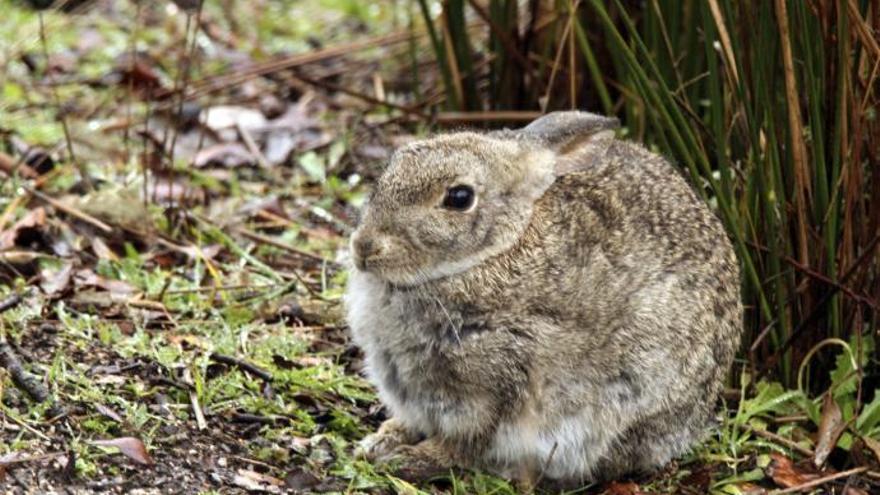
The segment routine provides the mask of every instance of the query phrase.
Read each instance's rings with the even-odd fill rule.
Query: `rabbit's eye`
[[[454,210],[463,211],[467,210],[474,204],[475,198],[475,192],[470,186],[460,185],[448,189],[443,201],[443,207]]]

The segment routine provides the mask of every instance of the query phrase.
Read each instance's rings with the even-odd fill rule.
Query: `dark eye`
[[[464,185],[459,185],[448,189],[443,201],[443,207],[454,210],[463,211],[468,209],[474,204],[475,198],[475,194],[472,187]]]

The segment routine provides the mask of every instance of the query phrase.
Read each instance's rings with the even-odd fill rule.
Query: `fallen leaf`
[[[818,478],[817,474],[807,472],[797,467],[793,464],[792,460],[777,452],[774,452],[770,454],[772,460],[766,471],[776,484],[782,487],[787,488],[800,485],[807,482]]]
[[[849,486],[851,487],[847,487],[843,490],[842,495],[870,495],[868,491],[859,488],[853,487]]]
[[[94,379],[92,383],[99,385],[121,385],[127,382],[127,378],[123,376],[119,375],[111,374],[104,374],[106,375],[101,375]],[[101,407],[99,404],[95,407],[101,412]]]
[[[769,492],[765,489],[752,483],[744,482],[735,485],[741,495],[763,495]],[[707,489],[705,493],[709,493]],[[700,492],[693,492],[696,493],[702,493]]]
[[[321,482],[321,479],[311,472],[301,468],[294,467],[292,471],[286,476],[285,481],[286,488],[297,493],[312,493],[314,488],[318,486]]]
[[[199,120],[203,125],[213,131],[224,141],[235,141],[238,137],[238,129],[239,127],[247,131],[255,132],[267,125],[268,121],[264,115],[259,111],[254,109],[237,106],[229,106],[219,105],[202,110]]]
[[[104,440],[98,440],[90,442],[96,446],[114,448],[118,449],[122,454],[138,463],[145,465],[152,465],[153,461],[146,449],[142,441],[133,437],[121,437],[116,439]]]
[[[52,297],[66,291],[70,284],[73,271],[73,261],[66,261],[57,271],[42,270],[40,275],[41,279],[40,283],[40,287],[47,296]]]
[[[155,61],[147,54],[139,53],[132,57],[131,53],[127,52],[118,57],[115,63],[115,67],[110,77],[121,86],[126,87],[131,87],[142,94],[148,95],[156,92],[162,88],[162,81],[160,75],[153,67],[157,65]]]
[[[116,296],[129,296],[139,291],[136,287],[125,281],[114,279],[109,279],[99,275],[90,269],[81,269],[76,272],[75,279],[77,287],[95,287],[100,288],[112,293]]]
[[[609,484],[603,493],[605,495],[639,495],[642,493],[638,484],[634,482],[618,482],[616,481]]]
[[[262,491],[272,493],[281,493],[281,488],[284,484],[284,481],[271,476],[244,469],[239,469],[233,480],[234,484],[247,490],[254,491]]]
[[[29,239],[38,234],[45,225],[46,221],[46,213],[44,207],[38,207],[29,211],[10,228],[0,232],[0,250],[7,250],[19,246],[29,244]]]
[[[124,419],[117,413],[112,409],[99,403],[95,404],[96,410],[103,415],[119,423],[124,423]],[[123,382],[125,381],[123,378]]]
[[[246,147],[238,143],[222,143],[201,149],[193,159],[193,166],[200,168],[205,168],[211,166],[218,166],[228,168],[250,167],[256,165],[256,160]]]
[[[828,457],[835,447],[846,426],[840,409],[830,393],[825,395],[823,403],[821,420],[817,437],[817,442],[813,459],[813,463],[817,468],[821,468],[825,463]]]
[[[23,452],[18,452],[14,451],[6,454],[0,455],[0,466],[7,466],[18,462],[22,462],[31,456]]]
[[[871,450],[875,457],[878,462],[880,462],[880,441],[874,439],[867,436],[860,437],[867,447]]]
[[[713,480],[714,473],[718,470],[718,466],[710,464],[698,467],[685,477],[679,483],[681,487],[686,487],[693,493],[708,493]]]
[[[66,301],[70,304],[84,309],[87,308],[110,309],[114,304],[121,304],[126,303],[130,298],[126,296],[120,296],[107,291],[99,291],[89,288],[77,291]]]
[[[92,237],[91,240],[91,244],[92,250],[98,258],[103,260],[110,261],[114,261],[118,260],[118,256],[114,253],[106,243],[106,242],[99,237]]]
[[[185,207],[205,203],[207,196],[205,189],[201,187],[197,187],[191,184],[188,180],[178,177],[158,176],[150,183],[149,190],[147,194],[150,201],[163,206]]]

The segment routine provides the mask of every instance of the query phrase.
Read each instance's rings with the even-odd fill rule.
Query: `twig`
[[[542,481],[554,457],[558,447],[558,442],[554,442],[550,452],[544,462],[540,472],[538,476],[532,484],[531,490],[539,485]]]
[[[6,417],[10,418],[16,423],[30,432],[44,440],[49,441],[53,441],[43,433],[28,424],[23,420],[11,414],[7,414]]]
[[[7,369],[13,382],[17,387],[25,392],[35,401],[39,403],[43,403],[52,400],[48,390],[37,378],[25,371],[20,360],[11,347],[5,339],[0,341],[0,367]],[[52,404],[47,413],[51,418],[65,414],[65,410],[56,404]]]
[[[412,106],[399,105],[390,101],[382,100],[374,97],[328,81],[314,78],[298,73],[291,73],[290,77],[315,87],[322,88],[329,91],[343,93],[371,104],[397,110],[421,120],[428,120],[428,116]]]
[[[269,284],[254,285],[252,284],[239,284],[225,285],[213,287],[197,287],[185,289],[175,289],[167,290],[163,293],[166,295],[172,295],[198,293],[208,292],[223,291],[252,290],[275,288],[282,284],[269,283]]]
[[[475,112],[439,112],[436,118],[436,122],[440,124],[470,123],[475,122],[479,123],[488,122],[529,122],[539,117],[542,113],[535,111],[477,111]]]
[[[0,366],[8,370],[14,384],[20,389],[24,391],[35,401],[41,403],[46,401],[49,397],[49,393],[46,387],[37,379],[25,371],[20,361],[7,341],[0,339]]]
[[[272,375],[268,372],[251,363],[230,356],[214,353],[210,355],[211,360],[221,363],[235,366],[243,371],[255,376],[267,382],[271,382],[273,379]]]
[[[261,168],[266,169],[270,169],[271,165],[268,161],[248,130],[239,122],[236,122],[236,128],[239,135],[250,153],[254,156]]]
[[[238,231],[241,235],[247,238],[260,243],[272,246],[299,256],[304,257],[336,267],[340,265],[334,261],[325,258],[319,255],[308,252],[288,245],[269,237],[243,228],[239,228]]]
[[[290,418],[283,416],[263,416],[246,413],[233,413],[231,419],[232,421],[240,423],[245,423],[276,424],[280,422],[287,423],[291,422]]]
[[[790,493],[795,493],[807,490],[814,487],[819,486],[832,481],[868,471],[869,467],[865,466],[855,468],[826,476],[784,489],[770,492],[770,495],[778,495]]]
[[[113,232],[112,227],[92,216],[88,214],[61,202],[51,197],[25,185],[22,185],[24,190],[49,204],[55,208],[67,214],[92,225],[108,234]]]
[[[186,47],[190,31],[190,27],[195,17],[195,26],[193,29],[192,40],[185,53],[181,55],[183,62],[178,64],[179,73],[175,79],[175,93],[180,95],[176,106],[174,115],[176,119],[180,119],[182,114],[185,98],[186,90],[190,82],[190,75],[192,63],[195,59],[198,35],[204,1],[199,1],[196,9],[194,13],[188,9],[186,12],[186,23],[184,33],[184,46]],[[169,150],[170,157],[169,166],[173,166],[176,144],[178,136],[178,131],[176,126],[172,132]],[[165,134],[166,139],[169,135]]]
[[[0,301],[0,313],[2,313],[13,308],[22,302],[23,298],[21,294],[17,293],[13,293]]]
[[[17,172],[22,177],[28,179],[35,179],[40,175],[28,165],[20,160],[17,160],[3,152],[0,152],[0,171],[6,172],[5,173],[10,176],[14,176]]]
[[[0,456],[0,467],[13,464],[28,463],[30,462],[48,460],[67,455],[67,452],[54,452],[37,455],[22,455],[17,452],[12,452],[11,454],[7,454],[3,456]]]
[[[789,335],[782,345],[777,348],[772,355],[759,366],[757,372],[756,376],[761,376],[767,370],[775,366],[779,359],[788,349],[807,327],[812,322],[823,314],[822,309],[832,298],[836,294],[838,290],[837,286],[832,286],[830,290],[816,303],[811,311],[806,318],[802,319],[798,325]],[[838,284],[844,284],[866,260],[872,259],[874,251],[880,244],[880,232],[865,246],[864,250],[857,258],[838,279]]]
[[[364,40],[334,46],[311,52],[293,55],[255,65],[241,72],[230,74],[224,74],[195,81],[190,85],[191,89],[186,96],[189,99],[236,85],[251,79],[284,70],[348,54],[364,49],[402,42],[407,40],[412,34],[407,31],[378,36]],[[165,91],[157,95],[160,99],[169,96],[173,92]]]
[[[764,438],[781,444],[808,457],[814,457],[814,451],[804,447],[791,440],[769,431],[756,429],[750,426],[745,426],[745,429],[749,432]]]
[[[200,405],[197,392],[194,386],[189,390],[189,396],[191,405],[197,424],[198,430],[205,430],[207,427],[207,423],[205,419],[203,411]],[[188,367],[184,369],[183,376],[185,383],[192,384],[192,375],[190,370]]]
[[[799,271],[810,277],[826,284],[845,294],[858,303],[864,304],[874,309],[878,309],[878,303],[869,297],[855,292],[854,290],[822,274],[786,255],[782,255],[781,258]],[[751,245],[760,251],[769,252],[769,248],[747,240],[747,244]]]

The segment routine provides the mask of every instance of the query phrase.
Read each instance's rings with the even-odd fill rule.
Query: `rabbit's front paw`
[[[430,438],[414,445],[401,445],[381,460],[389,470],[402,479],[413,482],[417,482],[448,473],[456,464],[454,457],[447,447],[435,438]]]
[[[369,460],[373,460],[385,457],[389,455],[396,449],[401,446],[409,445],[415,443],[420,440],[420,435],[406,427],[398,420],[391,418],[382,423],[377,432],[369,435],[360,441],[356,453],[360,456]]]

